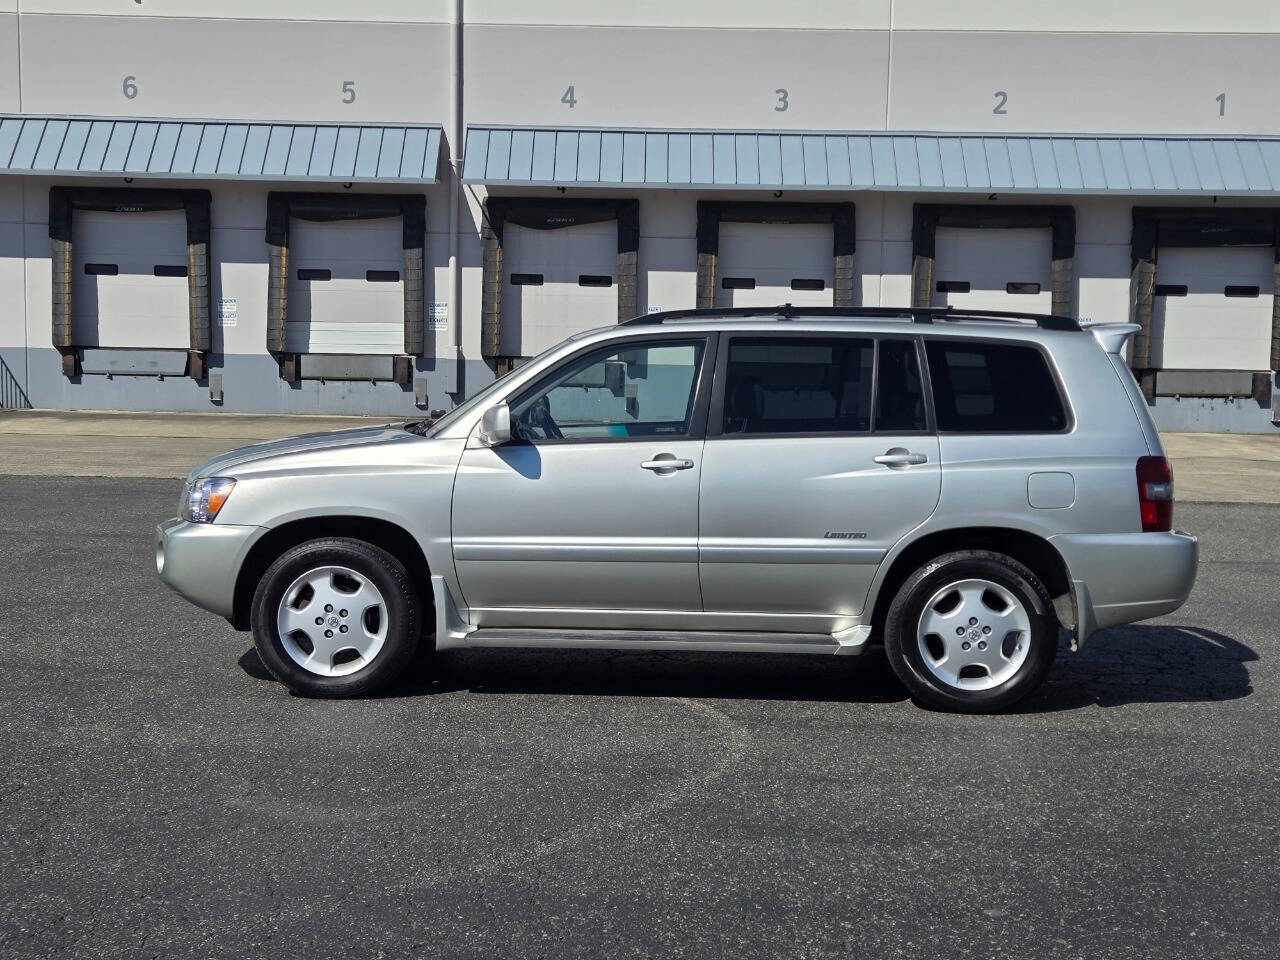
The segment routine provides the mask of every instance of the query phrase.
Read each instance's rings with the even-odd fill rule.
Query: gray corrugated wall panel
[[[294,132],[293,126],[272,125],[262,168],[263,175],[270,175],[279,176],[283,174],[288,161],[288,155]]]
[[[851,185],[848,138],[843,136],[824,137],[825,141],[826,164],[828,183],[833,186],[847,186]]]
[[[87,121],[75,121],[70,124],[55,165],[55,170],[73,172],[77,170],[91,127],[91,123]],[[0,141],[0,157],[3,157],[6,149],[4,144]],[[0,126],[0,134],[4,128]]]
[[[941,157],[937,138],[916,138],[915,149],[920,175],[921,186],[927,188],[942,188],[944,183]]]
[[[711,135],[703,134],[695,134],[690,137],[690,184],[709,184],[713,183],[712,140]]]
[[[315,127],[296,127],[293,134],[285,164],[285,175],[291,178],[305,176],[309,168],[316,135]],[[197,167],[197,172],[201,172],[202,164],[198,160]]]
[[[510,143],[512,135],[511,131],[493,131],[489,134],[488,143],[487,161],[485,167],[485,175],[486,179],[502,180],[507,179],[511,154]]]
[[[442,130],[437,127],[427,128],[427,138],[425,155],[420,174],[421,178],[433,182],[439,181],[439,159],[441,151],[441,144]],[[411,132],[416,132],[423,128],[416,128]]]
[[[601,139],[599,173],[599,182],[614,184],[620,183],[622,178],[623,148],[623,142],[621,133],[608,132],[601,134]],[[535,139],[535,154],[536,152],[536,137]]]
[[[345,126],[340,128],[336,142],[333,165],[331,176],[342,178],[354,176],[355,167],[360,135],[360,129],[355,127]],[[266,173],[265,164],[264,160],[264,173]]]
[[[491,133],[486,129],[471,129],[466,132],[463,172],[464,179],[471,181],[483,181],[487,159],[488,141]]]
[[[331,175],[338,134],[338,128],[330,126],[317,127],[307,165],[307,175],[313,177],[326,178]]]
[[[32,169],[45,170],[51,170],[55,164],[67,131],[68,121],[64,120],[50,120],[47,124],[39,146],[32,161]]]
[[[688,184],[690,180],[690,135],[683,133],[670,133],[668,137],[667,180],[669,184]]]
[[[750,135],[734,135],[734,147],[736,178],[736,183],[743,185],[758,185],[760,181],[760,171],[758,147],[758,138]]]
[[[193,171],[195,160],[201,137],[202,125],[183,123],[180,131],[172,162],[170,166],[170,172],[188,174]]]
[[[987,165],[988,177],[991,188],[1005,190],[1014,188],[1014,182],[1006,142],[995,138],[984,141],[984,152]]]
[[[1173,191],[1177,189],[1177,181],[1167,144],[1158,140],[1143,140],[1143,146],[1144,152],[1152,178],[1154,189],[1164,191]]]
[[[226,129],[225,125],[217,124],[207,124],[204,128],[197,153],[193,173],[203,176],[210,176],[216,173],[217,165]]]
[[[426,173],[428,162],[432,131],[421,128],[413,128],[405,131],[398,176],[405,179],[428,178],[434,180],[437,172],[435,162],[430,163],[430,172]],[[437,137],[435,141],[437,154],[439,142]]]
[[[0,165],[7,166],[13,154],[25,121],[18,118],[5,118],[0,124]]]
[[[875,185],[874,166],[870,137],[863,136],[851,137],[849,141],[852,185],[856,187],[870,187]]]
[[[355,170],[355,176],[362,179],[370,179],[376,176],[378,160],[381,147],[381,131],[369,128],[361,128],[359,134],[359,144],[357,150]]]
[[[1009,140],[1007,144],[1011,175],[1014,188],[1019,189],[1033,189],[1037,187],[1036,173],[1029,142],[1026,138],[1015,138]]]
[[[1055,138],[1051,142],[1060,188],[1069,190],[1083,188],[1083,181],[1074,141],[1069,139]]]
[[[1030,139],[1029,143],[1036,185],[1038,189],[1056,190],[1061,186],[1057,162],[1052,141],[1043,138]]]
[[[1185,141],[1166,141],[1172,166],[1177,189],[1193,191],[1201,189],[1189,143]]]
[[[554,179],[558,181],[577,180],[577,159],[579,134],[574,131],[559,131],[556,138],[554,169]],[[640,168],[643,175],[643,161]]]
[[[381,180],[385,179],[389,180],[398,178],[400,174],[401,161],[404,151],[405,131],[401,128],[384,128],[382,132],[382,145],[377,166],[377,177]]]
[[[261,174],[270,135],[270,129],[267,125],[258,124],[249,126],[241,162],[241,171],[247,175],[256,176]]]
[[[804,164],[804,184],[811,186],[828,186],[829,180],[827,171],[825,145],[821,136],[803,136],[802,141]]]
[[[599,132],[591,131],[583,131],[578,138],[577,173],[579,182],[591,183],[600,181],[600,164],[601,138]],[[532,134],[522,130],[527,139],[520,144],[524,155],[522,162],[523,176],[527,177],[532,161]],[[513,137],[512,179],[520,179],[516,174],[516,142]]]
[[[102,163],[102,170],[122,170],[137,127],[136,122],[116,121]]]
[[[1107,188],[1115,190],[1126,190],[1131,188],[1131,182],[1121,142],[1112,140],[1103,140],[1098,142],[1098,148],[1101,159],[1104,179]]]
[[[554,160],[556,131],[535,131],[531,177],[534,181],[549,182],[553,180],[554,172]],[[490,164],[491,168],[493,164],[492,156],[496,148],[494,139],[497,135],[496,131],[491,138],[490,151],[491,157]]]
[[[890,141],[893,155],[896,185],[900,187],[918,187],[920,183],[920,176],[919,163],[916,150],[915,139],[908,137],[895,137]]]
[[[623,171],[622,178],[624,183],[643,183],[645,179],[645,138],[643,134],[627,132],[623,136]]]
[[[1238,149],[1243,172],[1250,190],[1257,191],[1268,191],[1275,187],[1268,173],[1259,145],[1255,142],[1241,141],[1238,145]]]
[[[737,182],[736,169],[736,157],[735,136],[728,134],[717,134],[712,137],[713,165],[713,182],[718,185],[732,185]]]
[[[130,173],[146,173],[150,171],[150,162],[159,130],[159,124],[143,122],[138,124],[135,134],[124,164],[124,171]]]
[[[758,138],[757,151],[759,181],[761,185],[778,186],[782,185],[783,179],[781,145],[781,137],[776,135],[766,135]]]
[[[1219,191],[1225,189],[1225,185],[1212,144],[1205,141],[1190,141],[1192,157],[1201,189]]]
[[[79,171],[92,171],[101,169],[102,160],[109,142],[114,124],[109,121],[93,121],[78,167]]]
[[[668,153],[668,138],[666,134],[661,133],[647,134],[645,141],[645,179],[647,183],[658,185],[665,185],[668,181],[667,161]]]
[[[882,138],[876,138],[871,141],[871,150],[873,183],[878,186],[889,186],[893,184],[896,178],[896,169],[891,142]]]
[[[960,142],[963,159],[966,182],[966,186],[984,189],[990,187],[990,179],[987,167],[986,153],[981,139],[970,137],[961,137]]]
[[[1211,145],[1225,189],[1233,191],[1245,190],[1249,187],[1235,142],[1227,141],[1215,141]]]
[[[1151,190],[1153,186],[1152,176],[1148,163],[1147,154],[1140,140],[1130,139],[1120,141],[1120,146],[1130,186],[1137,190]]]
[[[1275,188],[1280,188],[1280,141],[1261,141],[1258,145],[1270,179]]]
[[[1086,189],[1093,190],[1105,189],[1107,185],[1103,170],[1102,161],[1096,140],[1086,139],[1076,139],[1075,144],[1077,157],[1079,161],[1083,185]]]
[[[20,169],[29,169],[39,145],[46,124],[45,120],[28,120],[24,124],[18,139],[16,147],[10,162],[10,167]]]
[[[782,135],[781,140],[782,172],[784,185],[801,186],[805,184],[805,174],[802,138],[797,135]]]
[[[243,124],[235,124],[227,127],[217,165],[216,172],[221,175],[239,173],[249,128]]]

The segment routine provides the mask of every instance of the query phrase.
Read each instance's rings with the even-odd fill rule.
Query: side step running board
[[[856,628],[836,636],[825,634],[711,631],[573,630],[518,628],[482,628],[467,632],[463,645],[469,647],[516,647],[686,650],[691,651],[742,651],[776,653],[859,654],[865,646],[867,628]]]

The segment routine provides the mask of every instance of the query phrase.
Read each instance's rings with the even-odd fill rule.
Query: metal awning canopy
[[[965,192],[993,191],[1043,194],[1120,193],[1126,194],[1259,196],[1280,194],[1280,138],[1240,138],[1049,135],[999,136],[995,135],[624,130],[471,126],[467,130],[463,181],[491,186],[539,186],[773,189]]]
[[[144,178],[431,184],[436,182],[442,128],[433,125],[295,124],[199,120],[188,121],[22,116],[0,116],[0,173],[91,176],[116,175]]]

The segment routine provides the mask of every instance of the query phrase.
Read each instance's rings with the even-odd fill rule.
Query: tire
[[[376,693],[400,676],[414,657],[421,631],[423,603],[404,565],[392,554],[367,542],[346,538],[325,538],[305,542],[286,551],[268,567],[256,588],[251,609],[251,625],[256,649],[269,672],[296,694],[313,697],[359,697]]]
[[[988,713],[1008,708],[1033,692],[1044,680],[1057,654],[1058,626],[1047,590],[1030,569],[1004,554],[979,549],[947,553],[928,562],[907,579],[891,603],[885,622],[885,649],[892,668],[917,703],[955,712]]]

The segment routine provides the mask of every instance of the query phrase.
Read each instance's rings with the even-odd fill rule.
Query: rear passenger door
[[[709,615],[723,614],[724,626],[823,633],[856,625],[878,563],[893,544],[932,514],[940,496],[939,446],[929,419],[918,340],[914,337],[814,332],[783,335],[749,333],[722,335],[704,453],[699,504],[699,562],[704,607]]]

